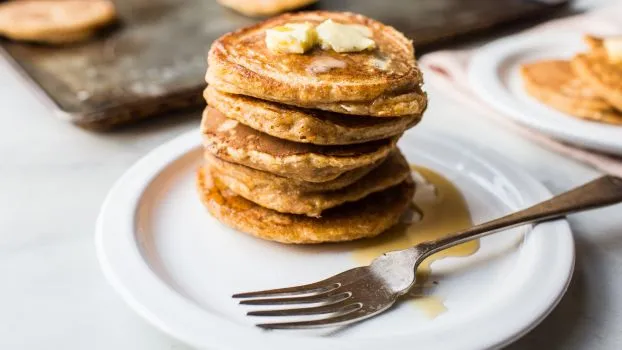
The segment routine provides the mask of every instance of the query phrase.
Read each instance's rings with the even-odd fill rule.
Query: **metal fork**
[[[257,326],[268,329],[285,329],[312,328],[345,325],[363,320],[379,314],[388,309],[414,285],[416,277],[415,271],[420,263],[427,257],[444,249],[512,227],[525,224],[559,218],[571,213],[622,202],[622,178],[605,176],[528,208],[500,218],[470,228],[437,240],[425,242],[404,250],[388,252],[378,257],[368,266],[353,268],[318,282],[286,288],[236,294],[232,298],[242,298],[239,304],[250,305],[276,306],[305,304],[309,307],[251,311],[246,315],[257,316],[296,316],[327,315],[327,317],[291,322],[257,324]]]

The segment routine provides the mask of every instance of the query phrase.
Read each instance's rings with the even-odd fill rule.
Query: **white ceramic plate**
[[[403,303],[383,315],[348,328],[307,331],[264,331],[252,325],[259,319],[245,316],[246,309],[229,297],[234,293],[311,282],[357,265],[348,245],[288,246],[260,240],[227,228],[211,217],[201,204],[195,189],[195,172],[201,161],[200,142],[197,131],[180,137],[156,149],[137,163],[117,182],[106,199],[98,220],[96,238],[98,256],[105,275],[130,306],[151,323],[184,342],[207,349],[307,350],[328,349],[480,349],[504,345],[522,335],[542,320],[561,298],[571,277],[574,258],[573,241],[567,222],[562,220],[539,225],[532,229],[512,230],[483,238],[478,253],[466,258],[448,258],[433,263],[433,279],[439,281],[433,293],[444,299],[449,310],[434,319],[429,319],[411,303]],[[410,161],[436,170],[452,180],[464,194],[475,221],[480,222],[547,198],[551,194],[530,176],[489,151],[459,142],[450,142],[445,135],[431,134],[414,135],[410,133],[400,141],[401,148]]]
[[[485,101],[508,117],[564,141],[605,152],[622,155],[622,127],[586,121],[564,114],[541,103],[527,94],[524,90],[519,72],[520,65],[527,62],[548,58],[570,58],[575,54],[586,49],[582,42],[582,33],[565,33],[531,34],[498,40],[479,49],[472,59],[469,68],[469,80],[474,91]]]

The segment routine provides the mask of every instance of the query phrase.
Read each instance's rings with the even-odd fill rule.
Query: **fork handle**
[[[470,228],[451,236],[425,243],[426,248],[425,257],[429,255],[465,242],[485,236],[501,230],[520,225],[559,218],[572,213],[605,206],[622,202],[622,178],[611,176],[604,176],[528,208]]]

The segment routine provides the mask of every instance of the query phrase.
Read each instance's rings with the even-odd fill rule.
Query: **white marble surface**
[[[57,119],[35,98],[29,87],[16,76],[5,61],[0,62],[0,282],[0,349],[133,349],[137,350],[188,349],[184,345],[166,336],[146,323],[127,307],[104,280],[96,261],[93,242],[94,223],[104,196],[115,180],[134,162],[151,149],[185,131],[198,126],[198,114],[172,116],[110,134],[100,134],[84,131]],[[560,304],[542,324],[509,348],[514,349],[622,349],[622,205],[603,210],[576,215],[570,219],[576,238],[577,261],[575,274],[568,292]],[[429,89],[430,105],[425,120],[416,132],[438,129],[469,140],[491,146],[532,173],[554,192],[560,192],[598,176],[598,172],[533,145],[479,117],[476,113],[446,99],[440,91]],[[578,7],[590,7],[602,2],[581,1]]]

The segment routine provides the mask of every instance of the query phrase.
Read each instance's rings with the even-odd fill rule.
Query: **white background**
[[[199,113],[171,116],[108,134],[90,133],[58,120],[37,99],[6,62],[0,60],[0,349],[133,349],[137,350],[188,349],[184,345],[162,334],[131,311],[106,283],[96,261],[93,242],[94,222],[107,191],[126,168],[157,145],[197,126],[199,122]],[[577,258],[575,275],[567,294],[550,316],[532,332],[509,348],[514,349],[621,349],[622,342],[622,205],[594,212],[575,215],[570,220],[576,239]],[[540,148],[492,124],[485,118],[444,97],[442,92],[429,87],[430,106],[422,123],[415,130],[420,133],[436,129],[491,147],[530,172],[556,194],[596,177],[599,172]],[[603,4],[609,1],[579,1],[575,8],[583,9]]]

